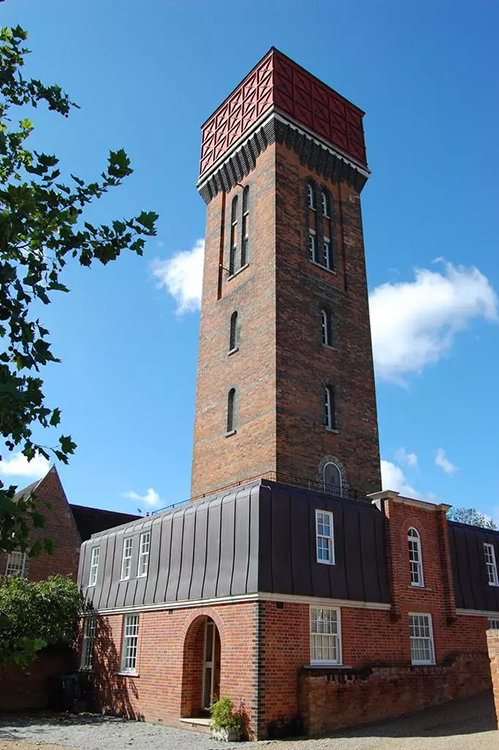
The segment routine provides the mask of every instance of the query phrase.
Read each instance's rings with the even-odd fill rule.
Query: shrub
[[[238,715],[234,713],[233,706],[231,699],[227,697],[223,697],[210,706],[211,720],[211,724],[213,728],[222,729],[229,729],[231,728],[241,730],[241,719]]]

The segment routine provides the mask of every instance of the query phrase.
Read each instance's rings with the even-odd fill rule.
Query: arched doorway
[[[186,717],[200,717],[208,715],[208,707],[220,697],[220,668],[221,646],[219,631],[213,619],[207,616],[199,616],[190,626],[185,638],[182,689],[182,695],[181,716]]]

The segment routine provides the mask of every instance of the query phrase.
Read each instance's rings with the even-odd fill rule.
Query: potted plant
[[[210,706],[211,720],[212,737],[219,740],[232,742],[240,740],[241,736],[242,724],[240,716],[234,713],[232,701],[227,697],[222,697]]]

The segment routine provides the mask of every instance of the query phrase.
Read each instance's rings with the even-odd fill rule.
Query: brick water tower
[[[192,478],[192,497],[256,477],[266,477],[293,484],[303,484],[337,494],[360,496],[380,489],[380,462],[360,198],[360,193],[368,177],[362,120],[363,112],[273,47],[203,125],[199,190],[207,205],[206,243],[200,333]]]

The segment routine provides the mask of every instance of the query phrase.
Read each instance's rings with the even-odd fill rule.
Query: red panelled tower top
[[[364,113],[358,108],[273,47],[220,106],[202,127],[202,141],[200,167],[201,177],[251,129],[254,124],[272,111],[282,114],[330,144],[362,167],[367,167],[362,117]]]

